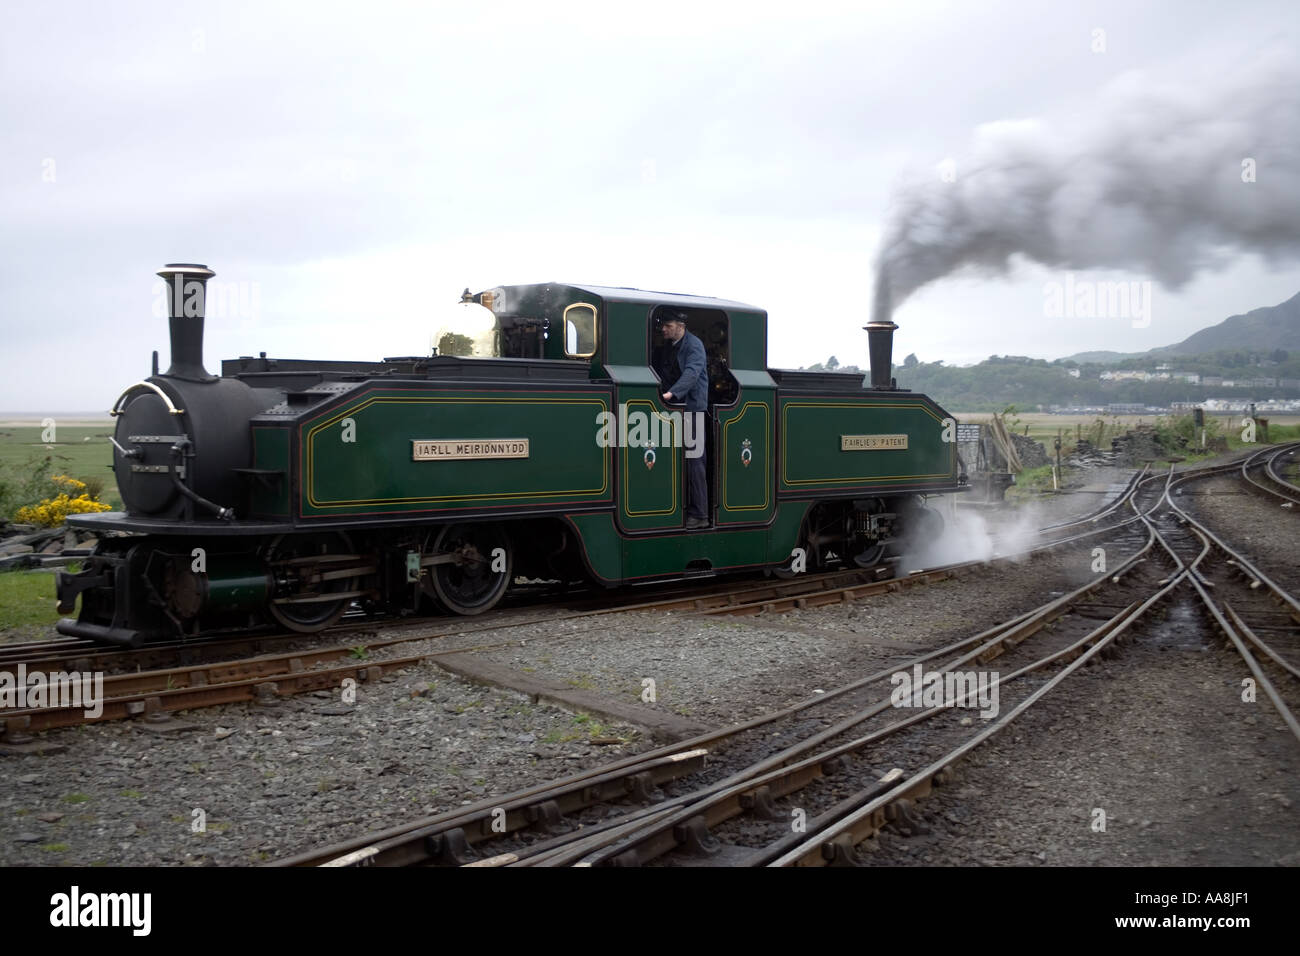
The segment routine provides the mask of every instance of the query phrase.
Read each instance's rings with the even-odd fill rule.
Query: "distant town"
[[[1040,410],[1051,414],[1072,415],[1095,414],[1099,415],[1184,414],[1198,407],[1212,413],[1248,412],[1253,408],[1257,415],[1265,413],[1286,414],[1300,414],[1300,399],[1276,400],[1253,402],[1243,398],[1212,398],[1197,402],[1173,402],[1166,406],[1148,405],[1137,403],[1111,403],[1104,405],[1050,405]]]
[[[1171,365],[1157,365],[1153,371],[1113,370],[1101,371],[1097,378],[1102,381],[1178,381],[1210,387],[1237,388],[1300,388],[1300,378],[1254,377],[1226,378],[1221,376],[1203,375],[1199,373],[1174,370]],[[1070,368],[1067,373],[1074,378],[1080,378],[1080,368]]]
[[[1187,412],[1198,406],[1210,412],[1247,412],[1253,407],[1256,413],[1300,414],[1300,398],[1275,398],[1256,401],[1250,397],[1265,389],[1300,389],[1300,378],[1263,376],[1245,376],[1230,378],[1218,375],[1204,375],[1198,372],[1181,370],[1169,364],[1162,364],[1149,371],[1126,369],[1104,370],[1097,374],[1098,380],[1104,382],[1179,382],[1204,387],[1242,390],[1237,396],[1209,397],[1195,401],[1173,401],[1163,405],[1151,405],[1140,403],[1108,403],[1104,405],[1067,405],[1051,404],[1041,410],[1056,414],[1076,415],[1083,414],[1166,414]],[[1083,373],[1079,367],[1066,368],[1069,377],[1079,379]]]

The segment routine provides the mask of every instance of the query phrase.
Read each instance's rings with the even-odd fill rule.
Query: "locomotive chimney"
[[[871,389],[890,389],[894,387],[891,380],[892,364],[892,351],[893,333],[899,327],[889,319],[871,321],[864,328],[868,334],[871,382]]]
[[[217,380],[203,366],[202,356],[207,282],[215,273],[204,265],[188,263],[170,263],[157,273],[167,284],[171,357],[171,365],[163,375],[189,380],[204,382]]]

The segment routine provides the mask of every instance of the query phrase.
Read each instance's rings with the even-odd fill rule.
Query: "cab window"
[[[596,308],[588,304],[575,304],[566,308],[563,314],[564,344],[566,356],[574,358],[589,358],[595,353],[597,342]]]

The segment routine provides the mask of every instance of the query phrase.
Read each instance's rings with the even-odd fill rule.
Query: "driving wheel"
[[[460,615],[478,615],[493,608],[505,593],[512,579],[512,557],[508,535],[499,525],[485,523],[450,525],[431,533],[424,549],[424,557],[438,559],[428,566],[428,574],[420,576],[422,587],[446,609]]]

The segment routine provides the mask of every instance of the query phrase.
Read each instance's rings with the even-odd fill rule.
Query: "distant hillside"
[[[1200,330],[1178,344],[1155,348],[1143,353],[1122,353],[1103,351],[1081,352],[1063,359],[1081,364],[1107,364],[1152,355],[1191,356],[1245,348],[1255,351],[1270,351],[1275,349],[1300,350],[1300,292],[1291,298],[1275,306],[1258,308],[1243,315],[1234,315],[1211,327]]]
[[[1200,402],[1210,398],[1233,397],[1248,401],[1300,398],[1300,357],[1279,349],[1269,353],[1217,352],[1210,355],[1176,360],[1181,367],[1200,376],[1219,376],[1219,382],[1230,379],[1234,385],[1192,383],[1171,378],[1155,380],[1102,380],[1099,375],[1108,368],[1151,365],[1151,359],[1128,359],[1123,362],[1074,366],[1077,379],[1064,363],[1016,356],[995,356],[971,367],[950,367],[941,362],[923,363],[911,356],[893,370],[900,386],[930,395],[945,407],[973,411],[999,410],[1010,404],[1027,411],[1054,405],[1104,407],[1111,404],[1134,404],[1166,407],[1175,402]],[[1275,384],[1256,384],[1261,378]]]
[[[1177,345],[1151,351],[1181,356],[1204,354],[1224,350],[1247,348],[1254,350],[1300,349],[1300,292],[1288,300],[1275,306],[1259,308],[1242,315],[1235,315],[1212,327],[1199,331]]]
[[[1088,364],[1106,364],[1119,362],[1131,358],[1139,357],[1147,353],[1123,353],[1111,351],[1091,351],[1078,353],[1060,361],[1064,362],[1072,361],[1081,365]]]

